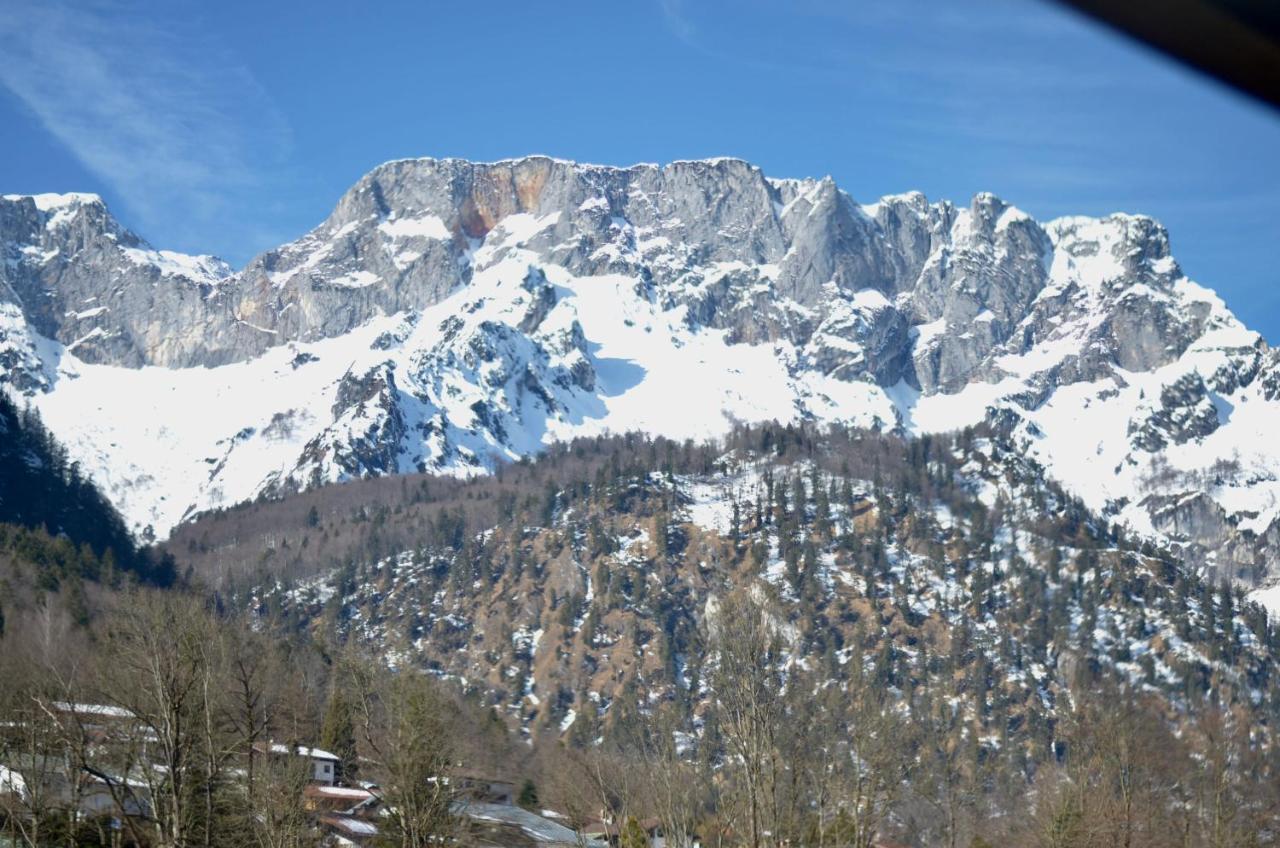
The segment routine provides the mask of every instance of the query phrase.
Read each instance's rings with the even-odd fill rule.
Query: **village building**
[[[260,753],[275,757],[294,756],[308,759],[310,762],[309,781],[319,784],[332,785],[336,782],[338,765],[340,760],[336,755],[322,749],[299,745],[293,747],[280,743],[257,743],[254,749]]]
[[[319,824],[334,837],[333,842],[340,846],[358,845],[364,845],[373,841],[378,836],[378,829],[375,823],[366,819],[351,815],[334,813],[319,816]]]
[[[462,843],[479,848],[607,848],[618,841],[606,827],[594,834],[576,832],[564,816],[547,810],[542,816],[516,805],[518,793],[516,781],[461,767],[444,777],[455,800],[451,808]],[[75,767],[60,757],[25,757],[0,762],[0,807],[12,813],[31,815],[38,806],[74,809],[83,818],[149,817],[152,813],[147,784],[136,775],[120,778]],[[324,835],[323,844],[337,848],[369,845],[376,841],[386,809],[376,785],[342,786],[337,783],[340,760],[336,754],[311,746],[265,741],[252,746],[256,755],[285,761],[305,769],[307,784],[302,790],[302,802],[312,824]],[[58,702],[50,710],[81,727],[87,738],[118,736],[123,728],[126,738],[144,741],[144,759],[148,733],[134,713],[114,706]],[[662,848],[661,835],[655,826],[648,830],[653,848]]]
[[[145,744],[154,741],[154,733],[142,723],[134,713],[121,707],[102,704],[55,701],[46,705],[47,710],[56,717],[64,727],[75,727],[85,740],[97,742],[109,739],[114,735],[122,734],[132,742]]]
[[[74,717],[86,723],[97,723],[103,726],[108,726],[122,722],[136,720],[136,716],[129,710],[111,705],[66,702],[62,701],[56,701],[49,705],[54,712],[61,715]]]

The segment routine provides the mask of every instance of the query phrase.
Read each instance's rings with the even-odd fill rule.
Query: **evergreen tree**
[[[539,806],[539,796],[535,783],[530,779],[526,778],[523,782],[518,797],[517,802],[519,806],[532,811],[537,810]]]
[[[358,774],[358,758],[353,704],[336,683],[330,694],[323,720],[321,736],[321,747],[339,757],[338,777],[345,782],[352,782]]]

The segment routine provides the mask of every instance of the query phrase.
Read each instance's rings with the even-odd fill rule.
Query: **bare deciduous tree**
[[[753,848],[760,848],[771,836],[771,815],[778,767],[777,734],[784,715],[785,674],[783,668],[783,643],[776,623],[761,600],[748,590],[729,594],[721,600],[712,622],[709,642],[715,652],[716,666],[712,679],[721,729],[741,785],[748,844]]]
[[[128,713],[133,718],[112,724],[110,745],[85,749],[82,765],[110,788],[122,811],[136,804],[137,789],[144,789],[153,831],[152,842],[160,848],[188,848],[207,839],[198,824],[205,815],[210,778],[207,747],[209,743],[211,650],[217,636],[214,623],[199,600],[179,595],[139,592],[130,596],[108,623],[109,649],[98,672],[98,690],[106,704]]]
[[[378,787],[374,790],[385,806],[382,842],[402,848],[427,848],[450,835],[454,824],[451,808],[454,797],[450,776],[452,762],[445,703],[430,680],[412,670],[395,674],[348,657],[345,681],[350,685],[367,762],[364,772]]]
[[[307,848],[316,842],[315,830],[305,805],[304,792],[311,776],[311,763],[306,757],[265,757],[255,781],[255,788],[248,798],[251,830],[258,848]]]

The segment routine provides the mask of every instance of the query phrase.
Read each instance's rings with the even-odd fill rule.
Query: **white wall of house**
[[[313,773],[313,780],[318,783],[322,783],[328,785],[332,785],[335,781],[336,777],[335,770],[336,763],[331,760],[312,757]]]

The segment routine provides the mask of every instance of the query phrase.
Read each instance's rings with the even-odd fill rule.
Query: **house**
[[[344,787],[322,784],[312,784],[304,788],[304,808],[315,816],[315,821],[328,837],[322,844],[340,846],[361,845],[374,840],[378,836],[377,815],[381,810],[381,799],[372,787]]]
[[[337,767],[340,761],[336,755],[321,749],[299,745],[293,747],[280,743],[255,743],[255,750],[268,756],[281,757],[290,755],[308,759],[310,763],[309,780],[315,784],[334,785],[337,775]]]
[[[123,707],[106,704],[53,701],[39,704],[42,710],[57,721],[63,733],[72,733],[96,752],[129,749],[128,759],[149,761],[149,748],[158,743],[157,729],[145,719]]]
[[[135,715],[130,711],[120,707],[109,705],[55,701],[50,705],[55,712],[65,716],[74,717],[88,724],[110,725],[116,723],[136,720]]]
[[[113,788],[106,779],[91,775],[82,781],[79,791],[79,809],[82,814],[91,817],[116,816],[122,806],[126,815],[131,818],[148,818],[151,813],[149,789],[145,783],[133,779],[125,780],[111,778],[116,794],[120,794],[123,799],[122,803],[117,803]]]
[[[98,743],[114,739],[123,740],[130,744],[137,743],[148,743],[154,741],[154,733],[130,711],[121,707],[111,705],[55,701],[43,706],[49,713],[55,716],[64,728],[74,727],[86,741]]]

